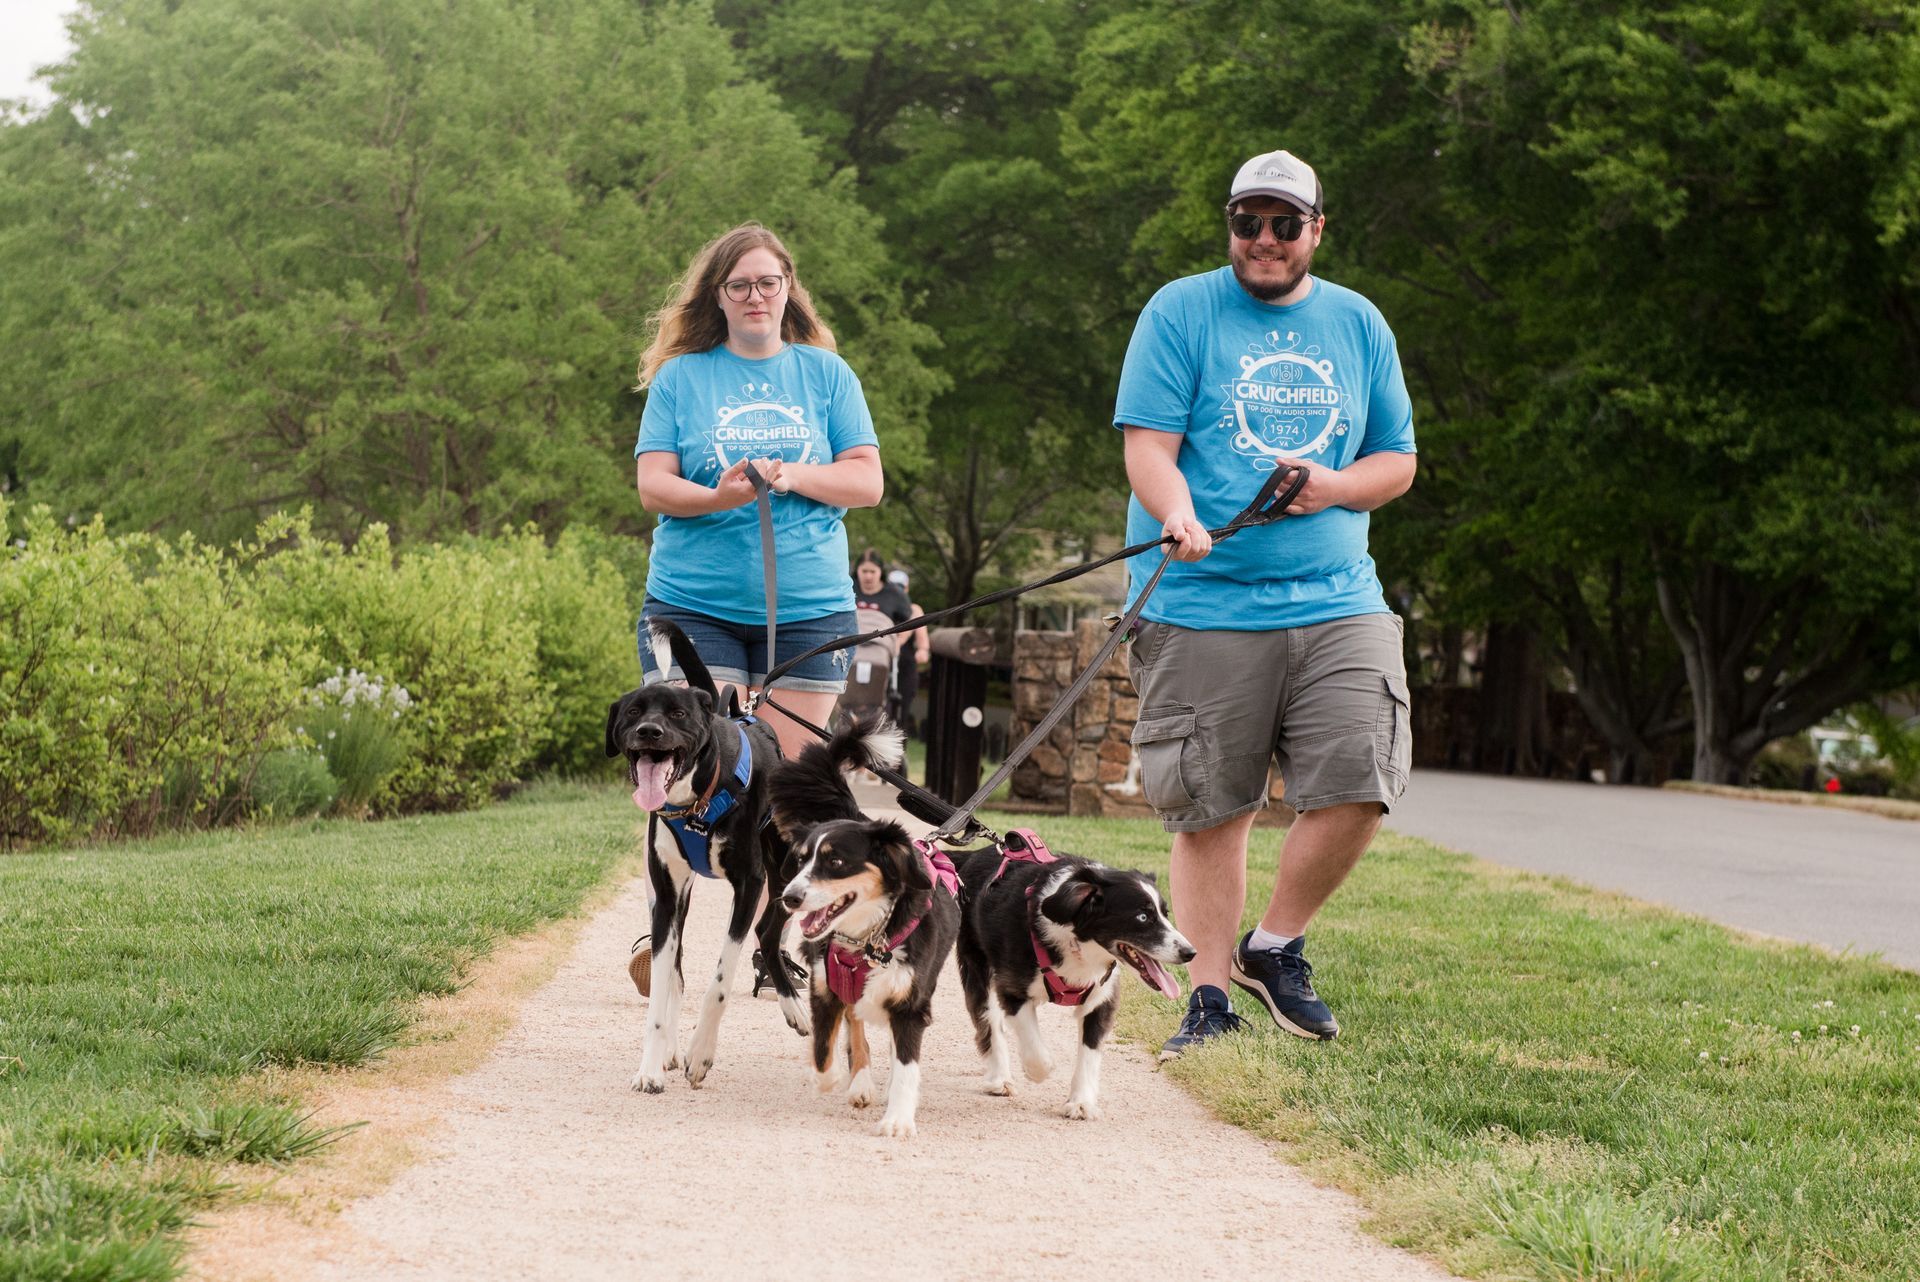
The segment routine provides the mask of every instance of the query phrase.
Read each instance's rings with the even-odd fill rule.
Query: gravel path
[[[745,999],[751,968],[745,962],[711,1077],[697,1092],[676,1072],[663,1096],[633,1093],[644,1009],[623,968],[645,902],[637,878],[586,923],[556,975],[527,1000],[503,1040],[473,1072],[435,1084],[388,1088],[371,1128],[412,1129],[406,1163],[381,1191],[351,1200],[307,1196],[298,1215],[253,1213],[201,1235],[190,1263],[197,1277],[296,1279],[748,1278],[1031,1277],[1061,1265],[1096,1276],[1145,1279],[1311,1275],[1316,1282],[1432,1282],[1449,1274],[1361,1234],[1354,1200],[1313,1183],[1262,1141],[1212,1118],[1133,1047],[1110,1047],[1103,1066],[1102,1120],[1063,1119],[1073,1021],[1056,1010],[1041,1019],[1059,1068],[1047,1083],[1021,1083],[1013,1099],[985,1096],[956,977],[950,963],[925,1045],[918,1138],[898,1142],[873,1136],[879,1105],[860,1112],[814,1093],[805,1042],[787,1029],[773,1001]],[[694,890],[689,977],[707,974],[724,928],[725,894],[705,883]],[[690,1036],[701,985],[689,984],[681,1036]],[[888,1062],[884,1034],[875,1040],[876,1067]]]

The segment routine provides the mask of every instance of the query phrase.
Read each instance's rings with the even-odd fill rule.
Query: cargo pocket
[[[1145,711],[1133,728],[1131,740],[1140,756],[1142,789],[1148,803],[1160,812],[1187,810],[1195,804],[1196,798],[1188,783],[1183,761],[1196,724],[1194,709],[1189,705],[1166,705]]]
[[[1406,680],[1399,676],[1383,674],[1384,694],[1377,722],[1375,740],[1377,765],[1403,781],[1410,771],[1411,751],[1410,696]]]

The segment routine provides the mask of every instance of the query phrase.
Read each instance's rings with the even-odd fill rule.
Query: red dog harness
[[[895,950],[899,949],[919,927],[925,916],[923,912],[909,920],[887,943],[884,949],[870,945],[856,947],[836,939],[830,941],[826,953],[826,969],[829,988],[848,1007],[857,1004],[863,994],[872,965],[891,962]],[[925,861],[936,888],[944,887],[950,895],[957,898],[959,878],[949,856],[928,842],[917,840],[912,844]],[[928,906],[930,911],[933,896],[929,893]]]
[[[1056,972],[1052,959],[1035,930],[1030,927],[1030,940],[1038,967],[1045,983],[1051,1003],[1064,1006],[1079,1006],[1098,987],[1111,977],[1115,964],[1111,963],[1100,979],[1079,987],[1069,984]],[[996,882],[1012,862],[1028,862],[1038,865],[1047,865],[1057,861],[1042,839],[1030,829],[1016,828],[1007,833],[1002,860],[989,884]],[[1026,892],[1030,904],[1035,884],[1028,884]]]

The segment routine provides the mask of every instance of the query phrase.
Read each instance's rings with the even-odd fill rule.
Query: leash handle
[[[749,460],[745,466],[745,474],[755,489],[759,521],[767,619],[767,660],[770,670],[777,666],[776,648],[778,597],[776,548],[772,517],[770,485]],[[763,679],[762,691],[771,686],[770,676]],[[754,699],[749,697],[748,711],[753,707]]]

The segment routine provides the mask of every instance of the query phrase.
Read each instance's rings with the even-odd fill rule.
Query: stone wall
[[[1108,661],[1072,710],[1016,769],[1010,780],[1012,804],[1088,816],[1152,816],[1141,790],[1138,759],[1130,740],[1140,707],[1128,670],[1129,646],[1122,645]],[[1102,619],[1086,619],[1072,632],[1019,631],[1013,642],[1013,705],[1008,748],[1021,742],[1108,639],[1108,626]],[[1293,812],[1279,803],[1283,785],[1276,771],[1270,782],[1270,807],[1260,813],[1260,822],[1286,824]]]

